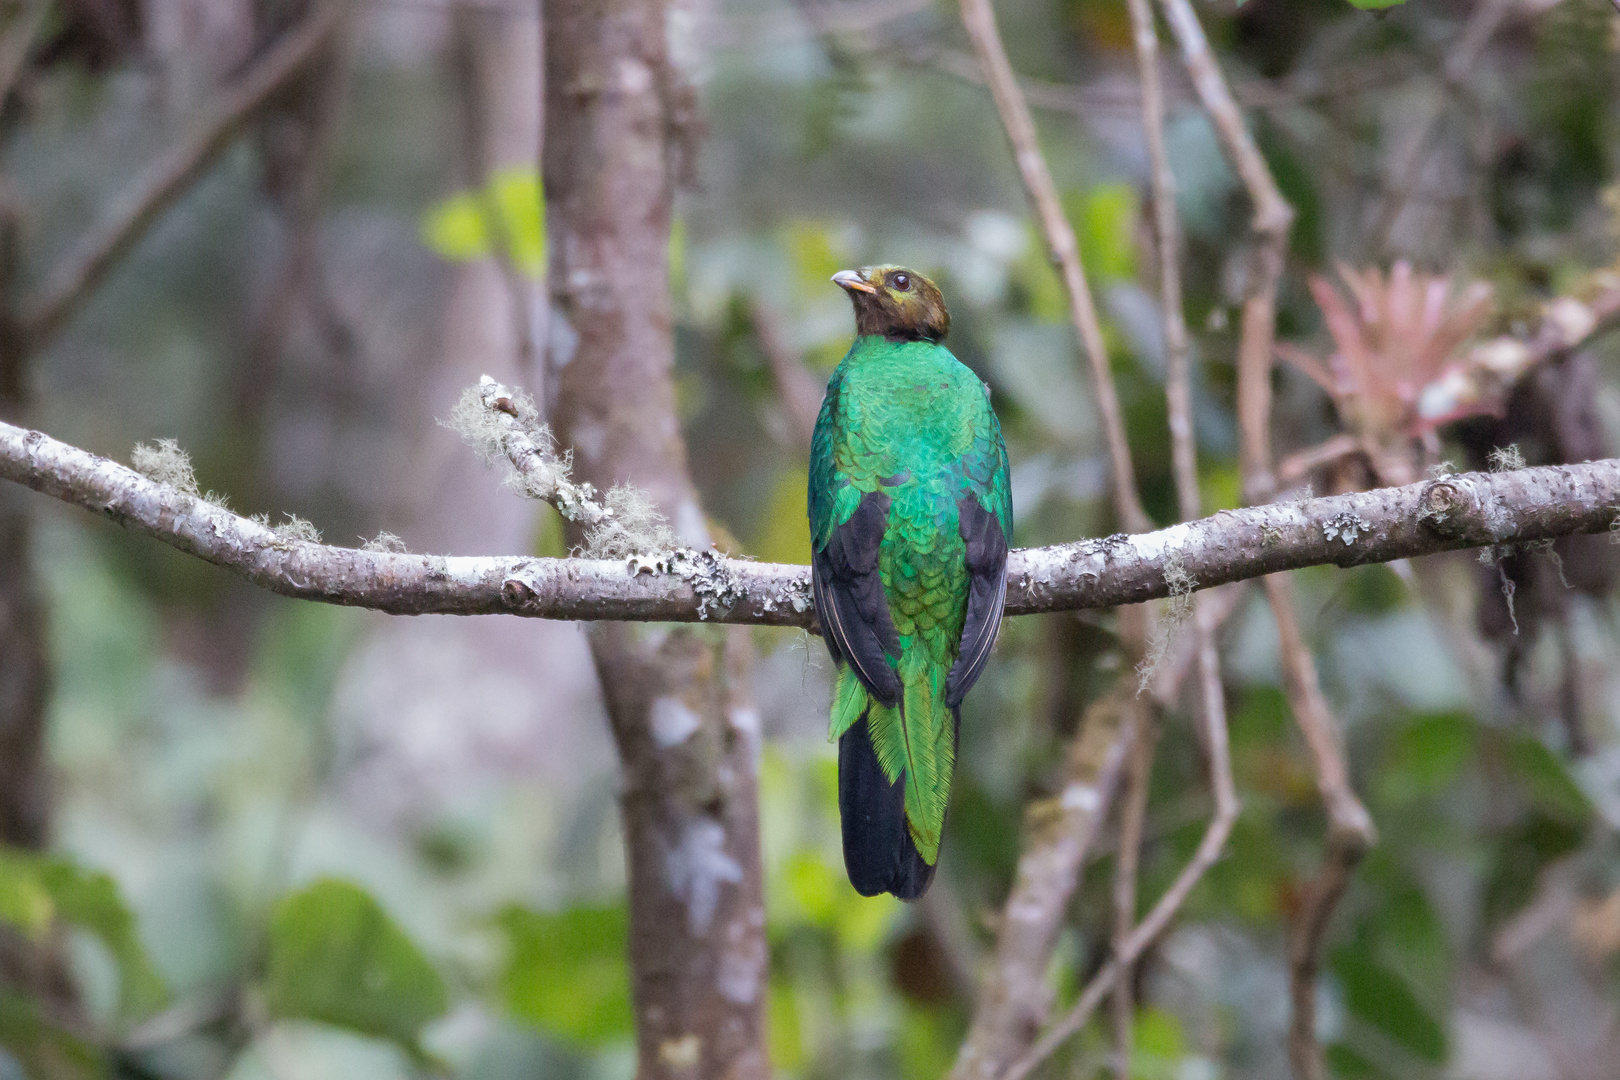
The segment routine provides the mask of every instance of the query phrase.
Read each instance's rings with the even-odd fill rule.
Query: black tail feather
[[[926,892],[936,870],[918,852],[906,822],[904,807],[904,773],[892,784],[884,774],[869,735],[867,715],[863,715],[839,740],[839,801],[846,871],[855,890],[865,897],[888,892],[903,900],[914,900]]]

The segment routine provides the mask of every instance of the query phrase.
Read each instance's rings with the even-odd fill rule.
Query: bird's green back
[[[1004,537],[1012,533],[1006,450],[984,383],[942,346],[928,341],[894,341],[878,336],[859,337],[833,376],[813,437],[808,503],[814,547],[822,550],[870,492],[885,495],[891,500],[878,557],[880,575],[899,642],[899,654],[887,657],[903,684],[903,701],[891,709],[872,699],[849,668],[842,673],[832,716],[832,737],[837,738],[870,707],[869,730],[878,759],[891,782],[904,771],[906,818],[916,845],[929,865],[935,861],[948,798],[955,743],[954,718],[945,701],[945,680],[960,650],[969,592],[966,546],[960,527],[961,499],[971,496],[999,522]]]

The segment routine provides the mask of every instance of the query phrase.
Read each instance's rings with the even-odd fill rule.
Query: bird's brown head
[[[831,279],[848,293],[854,305],[857,335],[880,335],[893,340],[924,340],[936,342],[944,338],[949,330],[949,316],[939,289],[926,277],[905,267],[881,265],[840,271]]]

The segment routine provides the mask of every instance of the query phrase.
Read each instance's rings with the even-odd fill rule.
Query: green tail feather
[[[856,676],[852,667],[846,666],[840,668],[830,720],[829,741],[834,743],[855,723],[859,720],[868,703],[868,694]]]
[[[841,670],[831,716],[830,737],[835,740],[867,713],[868,731],[880,765],[891,783],[904,772],[907,825],[920,854],[930,866],[937,861],[954,765],[955,735],[953,716],[944,702],[944,675],[920,648],[904,655],[899,665],[904,691],[900,706],[891,709],[872,700],[849,667]]]

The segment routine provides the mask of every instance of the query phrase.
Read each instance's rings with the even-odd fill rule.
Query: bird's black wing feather
[[[860,681],[876,700],[891,707],[899,703],[902,690],[900,679],[888,658],[900,656],[900,642],[891,617],[878,566],[878,556],[892,500],[880,492],[867,492],[850,518],[836,528],[824,548],[813,553],[812,574],[815,600],[821,628],[833,657],[850,663]]]
[[[969,572],[969,595],[963,634],[958,657],[947,676],[945,700],[948,707],[957,708],[982,672],[996,638],[1005,606],[1008,540],[997,517],[982,506],[972,493],[963,496],[959,503],[959,529],[966,546],[966,565]]]

